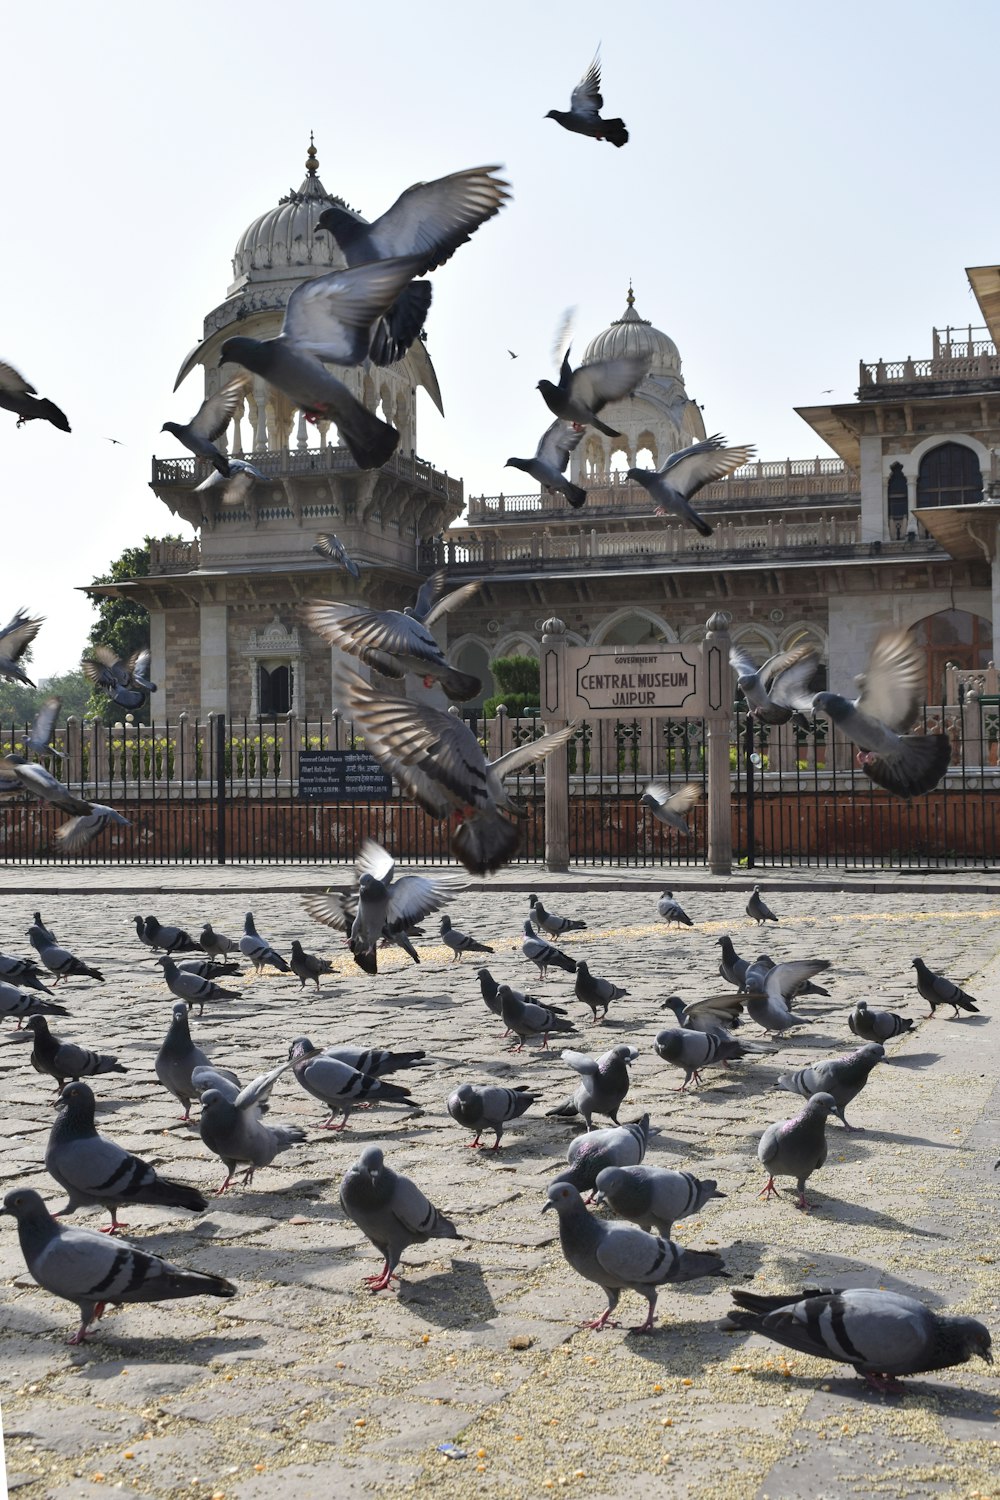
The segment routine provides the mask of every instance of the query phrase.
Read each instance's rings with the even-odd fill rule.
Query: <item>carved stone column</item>
[[[550,872],[563,872],[569,869],[569,784],[567,747],[563,746],[548,756],[545,762],[545,863]],[[563,659],[566,625],[562,620],[553,617],[544,623],[541,644],[542,715],[544,729],[549,732],[565,727],[566,720],[552,718],[546,711],[546,703],[559,702],[565,670]]]
[[[707,835],[708,864],[713,874],[730,874],[732,867],[732,840],[730,749],[733,693],[729,660],[730,640],[726,616],[715,612],[707,622],[704,646],[704,667],[706,679]]]

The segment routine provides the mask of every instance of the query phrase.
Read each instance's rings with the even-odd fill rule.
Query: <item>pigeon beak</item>
[[[547,1200],[543,1206],[541,1212],[543,1213],[556,1206],[552,1200]]]
[[[994,1362],[993,1354],[989,1348],[980,1351],[982,1357],[988,1365],[992,1365]],[[4,1212],[7,1210],[0,1209],[0,1213]]]
[[[725,1199],[728,1195],[723,1192],[716,1190],[711,1195],[713,1199],[719,1198],[720,1199]]]

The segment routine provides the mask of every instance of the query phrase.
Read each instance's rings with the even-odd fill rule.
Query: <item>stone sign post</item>
[[[547,731],[559,729],[574,719],[609,719],[705,717],[708,791],[708,859],[714,873],[729,873],[731,866],[729,727],[732,700],[725,616],[712,615],[704,643],[642,647],[578,647],[567,644],[565,623],[552,618],[543,625],[540,658],[541,715]],[[545,778],[546,864],[551,871],[565,871],[569,864],[569,800],[568,755],[565,748],[547,757]]]

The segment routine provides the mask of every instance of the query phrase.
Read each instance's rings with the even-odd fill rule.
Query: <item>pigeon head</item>
[[[553,1208],[561,1215],[571,1213],[583,1206],[581,1197],[577,1188],[570,1183],[557,1181],[549,1185],[546,1195],[547,1200],[542,1209],[542,1213]]]
[[[361,1154],[354,1170],[366,1172],[372,1179],[377,1177],[384,1167],[384,1152],[377,1146],[368,1146]]]
[[[6,1194],[0,1213],[8,1214],[16,1218],[19,1223],[34,1220],[51,1218],[42,1198],[36,1191],[28,1189],[19,1189]]]
[[[976,1355],[989,1364],[993,1363],[991,1332],[983,1324],[972,1318],[957,1318],[953,1320],[961,1337],[966,1353],[966,1357]]]
[[[626,1063],[632,1062],[638,1059],[639,1053],[637,1049],[625,1044],[621,1044],[612,1049],[612,1055],[619,1058]]]
[[[475,1097],[475,1091],[471,1084],[467,1083],[459,1086],[454,1092],[453,1097],[463,1104],[467,1104],[473,1101]]]
[[[835,693],[821,692],[813,696],[812,705],[813,712],[823,714],[837,723],[843,723],[849,721],[855,712],[853,704],[847,699]]]
[[[684,1008],[683,1003],[679,997],[675,996],[670,996],[664,1002],[660,1009],[670,1009],[680,1020],[684,1014]]]
[[[684,1036],[676,1030],[670,1029],[660,1032],[655,1039],[655,1047],[658,1054],[665,1060],[673,1060],[682,1054],[685,1044]]]
[[[585,975],[589,974],[589,969],[588,964],[584,961],[577,961],[576,968],[578,973],[581,973]]]
[[[627,476],[635,482],[641,482],[643,478],[647,476],[650,471],[634,467],[627,470]]]
[[[183,430],[178,423],[171,422],[165,422],[160,429],[163,432],[168,432],[175,435],[179,434]]]
[[[546,378],[538,381],[536,387],[543,395],[543,397],[550,395],[554,396],[558,394],[558,387]]]
[[[257,373],[263,374],[270,363],[269,354],[265,343],[245,336],[238,336],[227,339],[222,345],[218,362],[219,366],[229,363],[238,364]]]
[[[513,457],[505,461],[504,467],[513,467],[519,470],[527,472],[530,471],[530,461]]]
[[[49,1035],[49,1029],[46,1019],[42,1016],[30,1016],[24,1024],[23,1028],[41,1036]]]
[[[318,1054],[318,1050],[308,1038],[300,1037],[292,1041],[289,1050],[289,1058],[294,1060],[312,1057]]]
[[[188,1008],[186,1003],[180,1002],[173,1006],[172,1015],[174,1022],[182,1022],[186,1023],[188,1018]]]
[[[441,916],[440,925],[440,931],[443,933],[451,930],[452,925],[450,918],[446,914]]]
[[[95,1111],[95,1097],[92,1089],[86,1084],[76,1080],[65,1085],[62,1092],[54,1102],[54,1107],[65,1111],[68,1116],[79,1122],[93,1123]]]

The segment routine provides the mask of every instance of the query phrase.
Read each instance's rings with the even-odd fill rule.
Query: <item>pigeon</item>
[[[304,606],[305,621],[329,644],[356,657],[384,677],[400,679],[410,672],[419,676],[428,689],[438,682],[448,698],[460,702],[477,696],[483,687],[480,679],[451,667],[428,627],[445,613],[462,606],[480,589],[478,581],[444,593],[446,578],[443,568],[423,583],[414,605],[403,610],[377,610],[360,604],[313,601]]]
[[[758,1147],[758,1158],[770,1177],[761,1195],[767,1201],[778,1192],[773,1183],[776,1176],[790,1176],[796,1180],[799,1196],[796,1207],[804,1211],[809,1209],[805,1196],[805,1184],[810,1175],[824,1164],[827,1155],[826,1124],[829,1113],[837,1108],[836,1101],[829,1093],[813,1094],[798,1115],[767,1127],[761,1136]]]
[[[743,992],[745,978],[750,965],[750,961],[739,957],[729,936],[722,936],[716,941],[722,950],[719,972],[722,978],[737,987],[738,991]]]
[[[454,855],[471,874],[481,875],[500,868],[515,855],[521,838],[516,825],[501,815],[500,808],[518,811],[503,786],[503,778],[547,756],[577,734],[579,721],[516,747],[489,763],[475,734],[459,717],[376,690],[340,661],[334,666],[334,702],[365,738],[366,747],[401,786],[433,819],[444,819],[456,813],[449,844]]]
[[[587,923],[583,920],[569,918],[548,910],[536,894],[529,894],[530,919],[540,931],[544,931],[553,937],[560,937],[568,932],[587,929]]]
[[[44,1015],[29,1016],[25,1026],[34,1035],[30,1061],[36,1072],[47,1074],[56,1080],[60,1094],[67,1079],[77,1080],[81,1077],[112,1072],[124,1073],[128,1070],[115,1056],[97,1053],[61,1039],[50,1031]]]
[[[566,130],[594,138],[599,141],[607,140],[617,148],[624,146],[629,138],[628,130],[621,118],[601,119],[599,112],[603,105],[601,90],[601,69],[599,51],[572,93],[569,111],[549,110],[545,117],[554,119]]]
[[[573,1032],[575,1028],[562,1009],[519,998],[508,985],[499,985],[497,993],[501,1016],[508,1031],[519,1037],[519,1043],[512,1050],[521,1051],[528,1037],[542,1036],[542,1050],[548,1049],[548,1036],[550,1032]]]
[[[136,914],[133,918],[137,939],[145,946],[155,950],[156,945],[151,937],[147,936],[146,931],[145,919],[141,914]]]
[[[305,952],[300,941],[296,939],[292,941],[290,964],[291,971],[300,979],[300,989],[305,987],[307,981],[315,982],[316,992],[320,992],[320,976],[333,973],[334,967],[333,962]]]
[[[343,543],[333,533],[319,533],[312,547],[312,551],[344,568],[353,579],[359,580],[361,576],[361,571],[358,565],[347,551]]]
[[[883,1043],[892,1038],[903,1034],[913,1029],[915,1023],[912,1019],[902,1017],[893,1012],[870,1009],[865,1001],[861,999],[855,1006],[848,1018],[849,1029],[857,1036],[866,1041]]]
[[[647,1112],[640,1120],[606,1129],[585,1132],[571,1139],[567,1150],[568,1170],[558,1175],[553,1181],[570,1183],[581,1192],[588,1190],[592,1198],[596,1193],[597,1175],[605,1168],[635,1166],[644,1159],[650,1133],[649,1124],[650,1118]]]
[[[604,1167],[596,1176],[597,1199],[605,1201],[619,1218],[626,1219],[669,1241],[675,1222],[700,1211],[709,1200],[728,1196],[718,1190],[715,1179],[700,1180],[689,1172],[637,1165]]]
[[[769,921],[777,923],[778,919],[775,915],[761,898],[759,885],[754,884],[753,890],[746,907],[746,913],[757,922],[758,926],[762,925]]]
[[[215,979],[221,976],[232,975],[240,975],[242,971],[239,964],[234,962],[218,964],[209,959],[183,960],[177,964],[178,971],[183,974],[191,974],[205,980]]]
[[[36,994],[27,995],[3,979],[0,979],[0,1017],[17,1017],[17,1030],[22,1029],[22,1019],[33,1015],[50,1016],[66,1016],[71,1013],[64,1007],[50,1000],[45,999]]]
[[[951,1005],[954,1017],[962,1010],[977,1013],[979,1008],[974,996],[973,998],[946,977],[933,973],[919,957],[914,957],[911,966],[917,970],[917,987],[920,994],[931,1005],[929,1016],[933,1016],[938,1005]]]
[[[202,1091],[199,1130],[203,1143],[224,1162],[227,1175],[215,1195],[222,1195],[231,1183],[239,1165],[246,1167],[242,1176],[243,1186],[249,1185],[257,1168],[270,1165],[278,1154],[306,1141],[306,1133],[301,1127],[292,1125],[267,1126],[262,1119],[262,1105],[267,1099],[276,1080],[290,1065],[286,1061],[238,1091],[235,1098],[228,1097],[229,1091],[211,1087]]]
[[[598,1023],[597,1008],[602,1007],[601,1021],[605,1020],[610,1002],[629,995],[629,991],[604,978],[592,975],[586,962],[580,960],[576,966],[576,975],[574,989],[575,996],[593,1011],[593,1025]]]
[[[499,998],[499,984],[495,979],[488,968],[480,967],[476,972],[476,976],[479,981],[482,997],[488,1009],[495,1015],[501,1016],[501,1004]],[[532,1003],[537,1003],[534,998],[520,992],[512,991],[522,1003],[530,999]]]
[[[291,972],[288,963],[257,933],[252,913],[245,913],[244,935],[239,941],[240,952],[252,962],[257,973],[261,973],[265,966],[269,966],[283,973]]]
[[[546,404],[557,418],[580,428],[590,425],[609,437],[621,437],[621,433],[600,420],[597,414],[607,405],[632,395],[648,374],[649,362],[646,357],[628,356],[597,361],[572,370],[568,349],[562,363],[558,385],[544,378],[536,384]]]
[[[847,1123],[845,1112],[847,1106],[864,1088],[874,1067],[885,1057],[885,1048],[879,1043],[870,1043],[855,1051],[817,1063],[812,1066],[779,1076],[777,1082],[779,1087],[808,1099],[819,1093],[829,1094],[835,1101],[834,1111],[848,1130],[861,1129]]]
[[[432,181],[417,183],[405,190],[388,210],[369,225],[354,213],[333,203],[320,214],[316,228],[331,233],[350,268],[397,257],[417,257],[412,276],[422,277],[446,263],[480,226],[496,215],[509,197],[509,184],[494,175],[501,168],[492,166],[466,169]],[[376,324],[368,353],[373,363],[382,366],[400,361],[421,331],[431,300],[431,285],[421,279],[404,286]]]
[[[195,1068],[212,1066],[206,1054],[192,1042],[189,1024],[189,1012],[186,1004],[178,1003],[173,1006],[171,1024],[154,1061],[155,1072],[161,1084],[178,1099],[184,1108],[183,1122],[189,1122],[191,1101],[199,1094],[191,1078]],[[233,1072],[219,1069],[220,1073],[239,1088],[239,1080]]]
[[[647,1319],[631,1331],[642,1333],[652,1332],[658,1289],[663,1284],[725,1274],[722,1257],[714,1253],[682,1249],[671,1241],[650,1235],[640,1229],[620,1224],[607,1224],[586,1209],[577,1189],[567,1182],[554,1182],[549,1186],[543,1211],[553,1207],[559,1215],[561,1248],[567,1261],[581,1276],[605,1288],[609,1305],[601,1317],[581,1325],[596,1330],[619,1325],[608,1320],[617,1306],[622,1288],[633,1290],[648,1301]]]
[[[801,992],[802,987],[812,976],[830,967],[830,960],[796,961],[775,965],[764,955],[748,968],[745,979],[745,1006],[750,1017],[767,1031],[780,1033],[797,1024],[804,1024],[806,1019],[792,1013],[787,1002],[792,996]]]
[[[56,938],[54,932],[46,926],[42,920],[40,913],[37,911],[33,913],[33,924],[38,930],[39,935],[47,942],[52,945],[56,945]]]
[[[803,713],[819,713],[830,719],[837,731],[858,747],[857,762],[866,776],[883,789],[906,800],[932,790],[941,780],[950,764],[951,748],[947,733],[908,733],[921,708],[926,680],[926,656],[909,630],[891,629],[881,632],[874,643],[866,672],[858,678],[859,696],[852,700],[834,693],[801,694],[794,704]]]
[[[587,490],[565,478],[565,470],[571,456],[582,439],[584,428],[558,418],[546,430],[539,442],[535,455],[529,459],[509,457],[504,466],[513,467],[526,473],[538,482],[544,493],[563,495],[571,507],[578,510],[586,503]]]
[[[96,645],[91,657],[84,657],[81,662],[81,670],[94,687],[106,693],[109,699],[124,710],[133,711],[142,708],[156,687],[149,678],[151,656],[148,648],[138,650],[125,661],[119,658],[113,649],[104,645]]]
[[[452,899],[454,887],[447,877],[431,877],[412,874],[396,878],[394,858],[373,839],[365,839],[355,865],[359,883],[357,898],[347,898],[336,892],[304,898],[305,909],[315,920],[346,933],[355,962],[367,973],[377,973],[377,946],[380,940],[399,942],[414,925]],[[418,963],[416,952],[407,941],[404,945]]]
[[[729,655],[730,664],[737,676],[737,686],[746,701],[748,711],[759,723],[775,726],[787,723],[794,717],[800,717],[792,705],[804,695],[820,664],[818,653],[810,644],[802,644],[768,659],[759,669],[747,652],[737,645],[731,647]]]
[[[74,815],[87,815],[93,811],[93,803],[76,796],[43,766],[36,763],[29,763],[19,753],[11,753],[0,758],[0,780],[18,782],[26,793],[61,810]]]
[[[415,1102],[409,1092],[401,1086],[385,1082],[315,1048],[309,1039],[300,1036],[292,1042],[289,1054],[297,1081],[303,1088],[328,1106],[331,1112],[320,1128],[339,1130],[345,1129],[351,1110],[369,1102],[399,1103],[412,1108]],[[333,1124],[337,1112],[344,1114],[340,1125]]]
[[[729,1060],[740,1060],[746,1055],[746,1048],[738,1039],[715,1030],[703,1031],[686,1028],[669,1028],[660,1031],[656,1036],[654,1045],[657,1053],[662,1059],[685,1073],[684,1082],[677,1087],[683,1092],[692,1080],[699,1086],[702,1082],[700,1072],[702,1068],[717,1062],[727,1065]]]
[[[214,931],[211,923],[205,923],[198,941],[200,947],[214,962],[240,947],[238,941]]]
[[[45,398],[39,398],[35,389],[10,365],[0,362],[0,408],[14,412],[18,419],[16,424],[18,428],[33,420],[45,420],[59,430],[69,433],[71,429],[67,417],[53,402]]]
[[[46,617],[30,616],[24,609],[18,609],[10,621],[0,631],[0,679],[8,679],[32,688],[36,685],[29,679],[18,663],[34,639]],[[0,393],[2,393],[2,366],[0,366]]]
[[[666,921],[668,925],[673,924],[690,927],[694,925],[691,919],[677,901],[673,898],[672,891],[666,890],[660,897],[657,908],[659,916]]]
[[[539,936],[527,918],[523,926],[524,939],[521,952],[538,967],[541,978],[545,978],[548,967],[554,966],[571,973],[576,973],[577,963],[557,948]]]
[[[216,446],[216,440],[223,435],[253,383],[243,374],[224,384],[215,394],[207,396],[188,425],[165,422],[160,430],[170,433],[197,458],[208,460],[225,480],[230,478],[231,470],[229,460]]]
[[[103,973],[95,967],[91,967],[51,940],[51,933],[34,923],[28,930],[29,940],[36,951],[43,966],[56,976],[55,985],[71,977],[85,977],[104,983]]]
[[[146,916],[142,940],[155,950],[162,950],[169,956],[179,952],[200,952],[201,944],[196,941],[182,928],[161,924],[154,915]]]
[[[660,1008],[671,1010],[681,1028],[687,1030],[724,1036],[740,1027],[741,1023],[739,1017],[744,1005],[738,996],[714,996],[685,1006],[679,997],[671,996],[666,999]]]
[[[546,1115],[567,1118],[583,1115],[589,1131],[592,1127],[592,1116],[595,1112],[609,1118],[618,1125],[617,1114],[627,1094],[630,1082],[628,1067],[639,1055],[637,1050],[622,1043],[597,1058],[571,1050],[563,1050],[560,1058],[581,1075],[581,1081],[572,1097],[562,1105],[546,1111]]]
[[[690,837],[691,831],[688,821],[688,813],[702,801],[702,788],[694,783],[687,783],[674,792],[666,782],[655,780],[647,784],[640,799],[640,806],[648,811],[655,820],[675,830],[684,837]]]
[[[53,695],[46,698],[36,711],[24,743],[39,756],[51,756],[58,760],[63,759],[63,753],[53,746],[52,737],[61,707],[62,700],[59,696]],[[4,675],[0,669],[0,676]]]
[[[713,528],[692,507],[688,501],[707,483],[721,479],[751,460],[755,452],[753,444],[727,447],[725,438],[720,433],[671,454],[656,471],[630,467],[626,472],[629,478],[646,489],[656,504],[655,514],[662,516],[672,513],[706,537],[713,534]]]
[[[389,1288],[402,1254],[413,1244],[422,1244],[432,1239],[461,1239],[454,1224],[433,1205],[410,1179],[396,1173],[385,1164],[383,1151],[378,1146],[368,1146],[342,1179],[339,1196],[342,1209],[383,1256],[384,1266],[377,1275],[364,1279],[374,1292]]]
[[[0,952],[0,980],[10,983],[16,982],[19,986],[37,991],[46,995],[53,994],[42,981],[38,964],[32,959],[15,957]]]
[[[496,951],[491,947],[481,943],[470,935],[454,927],[446,913],[440,920],[440,933],[442,941],[452,952],[452,961],[459,960],[467,952],[474,952],[492,954]]]
[[[26,1188],[6,1194],[1,1212],[16,1217],[21,1248],[29,1273],[46,1291],[77,1304],[82,1322],[68,1342],[72,1345],[82,1344],[92,1323],[102,1316],[107,1305],[128,1302],[157,1302],[184,1297],[208,1295],[228,1298],[236,1294],[236,1287],[221,1277],[183,1269],[149,1252],[89,1230],[59,1224],[48,1211],[39,1194]]]
[[[93,802],[89,813],[75,816],[59,826],[54,832],[61,854],[74,854],[86,847],[92,840],[109,827],[131,827],[131,822],[112,807]]]
[[[448,1113],[456,1122],[474,1133],[474,1139],[466,1145],[471,1148],[479,1148],[481,1133],[486,1129],[494,1131],[495,1140],[491,1150],[499,1150],[504,1124],[519,1117],[538,1102],[539,1096],[525,1086],[511,1088],[464,1083],[447,1098]]]
[[[46,1170],[69,1195],[68,1202],[59,1210],[58,1218],[71,1214],[81,1207],[100,1206],[111,1214],[111,1225],[101,1232],[113,1234],[128,1226],[117,1219],[117,1208],[133,1204],[178,1208],[199,1214],[207,1208],[207,1200],[194,1188],[160,1178],[154,1168],[141,1158],[99,1134],[95,1127],[95,1096],[89,1085],[79,1081],[66,1084],[58,1102],[59,1113],[51,1130],[44,1157]]]
[[[200,977],[196,974],[180,970],[172,958],[165,956],[156,960],[162,966],[165,981],[170,992],[178,999],[183,1000],[190,1011],[196,1003],[199,1008],[199,1015],[203,1014],[204,1002],[240,997],[240,992],[224,988],[216,983],[213,979]]]
[[[235,507],[245,504],[256,483],[267,482],[267,476],[249,462],[229,456],[228,461],[229,474],[226,478],[218,468],[214,468],[207,478],[195,487],[194,494],[218,495],[223,507]]]
[[[801,1292],[767,1296],[741,1290],[731,1293],[738,1306],[728,1312],[728,1322],[805,1354],[852,1365],[871,1388],[882,1393],[897,1394],[906,1390],[897,1377],[921,1374],[965,1363],[975,1355],[992,1365],[991,1336],[985,1325],[971,1318],[944,1315],[903,1294],[876,1288],[848,1288],[840,1290],[806,1287]]]

